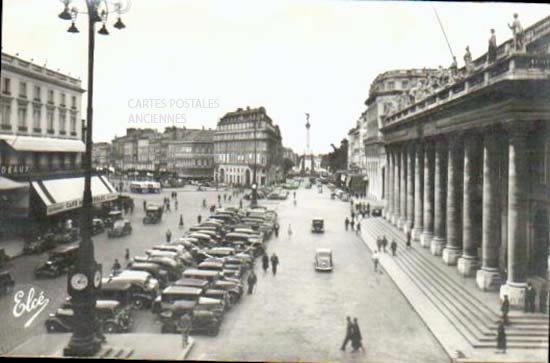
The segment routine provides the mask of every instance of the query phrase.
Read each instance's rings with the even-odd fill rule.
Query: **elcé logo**
[[[17,291],[14,295],[14,303],[12,313],[16,321],[25,321],[24,328],[28,328],[32,323],[46,307],[50,301],[50,299],[46,297],[43,291],[37,294],[37,289],[35,287],[31,287],[25,291],[25,289]]]

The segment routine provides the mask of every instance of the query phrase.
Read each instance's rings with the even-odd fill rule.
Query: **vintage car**
[[[51,249],[56,248],[57,244],[54,239],[52,233],[48,233],[43,235],[38,236],[36,239],[25,243],[23,247],[23,254],[39,254]]]
[[[56,244],[66,244],[78,241],[80,233],[80,230],[77,228],[72,228],[68,229],[64,229],[57,231],[53,233],[53,240],[54,240]]]
[[[169,305],[160,312],[159,317],[162,325],[161,328],[161,333],[177,333],[181,332],[181,326],[179,323],[180,319],[183,314],[191,314],[191,333],[196,334],[205,333],[212,336],[217,336],[222,320],[222,318],[210,311],[197,307],[197,303],[192,301],[178,301],[173,304]]]
[[[382,216],[382,213],[383,207],[379,206],[373,206],[371,210],[371,216],[374,217]]]
[[[102,331],[106,333],[121,333],[130,331],[133,323],[129,310],[125,309],[118,301],[106,300],[98,300],[96,303],[96,313],[101,325]],[[58,309],[55,314],[50,314],[45,323],[47,331],[51,333],[56,332],[71,332],[75,323],[74,311],[70,302],[68,302]]]
[[[96,235],[104,232],[105,230],[105,225],[102,219],[98,218],[93,218],[92,223],[92,235]]]
[[[156,224],[160,222],[162,218],[163,211],[163,207],[158,205],[150,204],[149,203],[146,207],[145,214],[146,214],[144,218],[143,219],[143,224]]]
[[[122,211],[118,210],[114,210],[109,212],[106,219],[105,220],[105,226],[108,228],[112,228],[113,224],[117,221],[125,219],[123,217]]]
[[[314,218],[312,221],[312,227],[311,229],[312,233],[324,233],[324,219],[320,218]]]
[[[206,280],[199,279],[193,278],[183,278],[181,279],[176,281],[171,285],[174,286],[185,286],[204,289],[207,289],[214,285],[212,285],[212,283]]]
[[[174,259],[163,257],[134,256],[133,261],[136,262],[140,262],[153,263],[158,265],[162,268],[167,272],[167,276],[169,281],[173,281],[178,280],[181,276],[182,269],[181,265],[177,263]]]
[[[7,294],[8,292],[12,290],[15,284],[15,282],[11,275],[9,271],[2,271],[4,272],[0,272],[0,296]]]
[[[76,263],[78,256],[79,244],[73,244],[71,245],[58,247],[51,251],[47,261],[41,264],[35,268],[34,272],[35,278],[48,277],[56,277],[65,273]]]
[[[116,237],[120,237],[131,234],[132,232],[132,228],[131,223],[127,220],[119,220],[115,222],[114,222],[113,226],[108,230],[108,237],[111,238]]]
[[[124,307],[135,307],[133,295],[132,283],[121,279],[103,278],[101,286],[97,291],[97,296],[98,300],[107,300],[116,301],[120,303]],[[139,302],[137,305],[139,306]]]
[[[213,283],[212,288],[216,289],[220,289],[228,292],[230,304],[234,305],[236,303],[240,300],[244,289],[240,286],[233,282],[224,280],[218,280]]]
[[[314,260],[314,264],[315,270],[320,271],[332,271],[333,267],[333,261],[332,252],[330,249],[324,248],[318,248],[316,251]]]
[[[116,276],[102,279],[101,296],[104,298],[110,298],[119,301],[124,305],[131,304],[134,308],[139,309],[149,307],[158,295],[160,290],[159,282],[151,276],[148,272],[140,271],[126,270]]]
[[[174,303],[174,302],[183,300],[196,302],[198,307],[200,306],[222,317],[226,309],[225,304],[225,300],[220,300],[208,297],[204,297],[203,294],[205,290],[201,288],[185,286],[169,286],[163,290],[160,296],[156,298],[153,304],[152,311],[154,313],[160,313],[166,306]]]
[[[149,273],[154,278],[159,282],[159,287],[162,289],[167,286],[169,281],[168,276],[168,272],[163,267],[159,265],[154,263],[144,262],[131,262],[128,267],[128,270],[135,271],[144,271]]]

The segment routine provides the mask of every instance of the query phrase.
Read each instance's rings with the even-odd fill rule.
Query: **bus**
[[[130,191],[133,193],[160,193],[161,191],[161,185],[159,182],[149,181],[135,181],[130,183]]]

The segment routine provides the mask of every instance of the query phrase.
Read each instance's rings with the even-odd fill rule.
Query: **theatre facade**
[[[498,47],[496,62],[488,63],[485,55],[475,60],[472,67],[459,69],[458,76],[415,95],[384,119],[381,130],[386,150],[387,177],[385,187],[388,192],[385,219],[406,232],[410,232],[414,240],[442,259],[442,263],[457,266],[458,273],[476,280],[479,289],[499,291],[501,296],[508,295],[512,306],[523,307],[525,287],[529,281],[537,287],[547,283],[549,277],[550,173],[550,16],[524,30],[524,46],[518,50],[511,39]]]

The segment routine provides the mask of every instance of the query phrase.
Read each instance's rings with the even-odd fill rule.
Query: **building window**
[[[33,127],[34,131],[40,131],[41,112],[41,108],[39,107],[33,107]]]
[[[408,80],[402,80],[401,85],[402,83],[402,89],[407,89],[408,85]]]
[[[9,78],[5,78],[3,79],[2,88],[3,86],[2,92],[5,94],[11,94],[11,81]]]
[[[59,115],[59,133],[63,135],[66,134],[66,112],[60,110]]]
[[[19,96],[22,98],[26,98],[27,96],[27,86],[25,82],[20,82],[19,85]]]
[[[54,131],[54,111],[52,110],[47,110],[47,127],[48,133],[53,133]]]
[[[27,115],[27,111],[26,107],[22,106],[19,106],[18,109],[18,122],[19,130],[22,131],[26,131],[27,129],[27,125],[26,121]]]
[[[71,99],[71,107],[74,109],[76,109],[76,96],[72,96]]]
[[[48,103],[53,104],[54,104],[54,91],[52,90],[48,90]]]
[[[395,83],[394,81],[391,81],[387,82],[387,89],[389,90],[393,90],[395,87]]]
[[[66,103],[66,95],[63,93],[61,93],[61,101],[60,106],[61,106],[65,107]]]
[[[2,104],[1,117],[0,123],[2,129],[11,129],[11,108],[10,104],[4,103]]]
[[[34,89],[34,100],[39,101],[41,101],[41,88],[39,86],[35,86]]]

